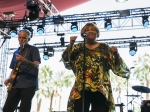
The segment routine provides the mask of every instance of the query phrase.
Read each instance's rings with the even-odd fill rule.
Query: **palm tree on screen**
[[[134,67],[135,67],[133,71],[133,75],[135,76],[137,80],[139,80],[142,86],[145,86],[149,88],[150,86],[150,54],[146,53],[142,55],[139,55],[137,59],[138,60],[133,61]],[[146,100],[150,99],[149,98],[149,93],[146,93]]]
[[[53,108],[52,109],[53,103],[53,101],[55,97],[59,97],[59,102],[56,104],[59,104],[59,109],[57,110],[60,110],[60,105],[62,96],[61,95],[62,90],[67,87],[72,86],[74,77],[75,76],[71,73],[63,71],[58,71],[54,74],[51,69],[50,67],[45,65],[46,66],[44,66],[40,69],[39,78],[39,90],[37,92],[37,97],[44,96],[46,98],[50,98],[50,105],[49,112],[52,112]]]
[[[39,89],[36,93],[36,96],[41,99],[42,95],[43,96],[46,98],[50,98],[51,103],[50,101],[50,107],[49,112],[53,111],[52,110],[52,102],[54,91],[53,92],[52,77],[53,73],[49,66],[45,66],[47,65],[43,66],[40,70],[38,78],[39,80],[38,79],[39,83]],[[40,111],[39,105],[40,106],[39,104],[37,107],[38,108],[37,111],[38,112]],[[40,104],[42,103],[37,103]]]

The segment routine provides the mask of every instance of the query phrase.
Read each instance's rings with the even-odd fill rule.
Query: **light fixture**
[[[60,38],[61,44],[61,46],[64,46],[65,45],[64,41],[64,37],[62,37]]]
[[[54,51],[53,47],[49,46],[44,46],[43,58],[44,60],[48,60],[50,56],[51,57],[54,56]]]
[[[9,33],[11,36],[12,37],[16,37],[17,33],[17,28],[15,27],[10,27],[10,29]]]
[[[78,27],[77,22],[72,22],[71,25],[71,31],[74,32],[78,31]]]
[[[147,27],[149,24],[149,19],[148,21],[149,16],[142,16],[142,22],[144,27]]]
[[[43,25],[38,25],[37,30],[38,34],[41,35],[44,33],[44,29]]]
[[[111,19],[105,19],[104,27],[108,30],[110,30],[112,27]]]
[[[6,27],[6,23],[4,21],[0,20],[0,28],[5,28]]]
[[[64,17],[63,17],[59,15],[57,16],[53,16],[53,20],[54,24],[63,24],[64,22]]]
[[[27,6],[26,6],[29,11],[29,17],[28,15],[29,21],[31,21],[36,20],[39,16],[39,10],[40,12],[39,4],[38,3],[31,0],[28,2],[27,1]]]
[[[48,60],[49,59],[48,52],[49,51],[44,51],[43,58],[44,60]]]
[[[116,0],[116,2],[121,3],[123,3],[129,0]]]
[[[120,10],[118,11],[120,15],[120,17],[125,17],[130,16],[130,10]]]
[[[137,50],[137,43],[135,42],[130,42],[129,48],[130,48],[129,53],[132,57],[133,56],[136,54]]]

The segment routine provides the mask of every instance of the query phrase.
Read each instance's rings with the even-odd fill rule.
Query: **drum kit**
[[[141,105],[139,104],[141,108],[141,112],[150,112],[150,100],[143,100],[141,103]],[[132,86],[132,89],[136,91],[142,93],[140,94],[145,93],[150,93],[150,88],[142,86]],[[124,107],[129,106],[127,105],[131,103],[131,107],[132,107],[132,103],[134,99],[141,96],[142,95],[132,95],[134,94],[130,95],[129,96],[128,94],[124,96],[130,97],[134,98]],[[128,110],[128,109],[127,107],[128,112],[134,112],[134,107],[133,110]],[[123,112],[123,108],[119,110],[121,111],[119,112]],[[123,104],[122,106],[124,106]]]

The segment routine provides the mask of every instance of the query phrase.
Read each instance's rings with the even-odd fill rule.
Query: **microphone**
[[[84,36],[84,38],[88,36],[88,34],[87,33],[82,33],[84,34],[81,34],[83,38]]]
[[[6,35],[4,36],[0,39],[4,39],[2,43],[0,49],[2,47],[6,40],[6,39],[10,39],[12,37],[8,35],[7,37]]]

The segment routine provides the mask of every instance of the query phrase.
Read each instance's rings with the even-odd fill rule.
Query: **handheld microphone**
[[[83,38],[84,36],[84,38],[88,36],[88,34],[87,33],[82,33],[84,34],[81,34]]]

